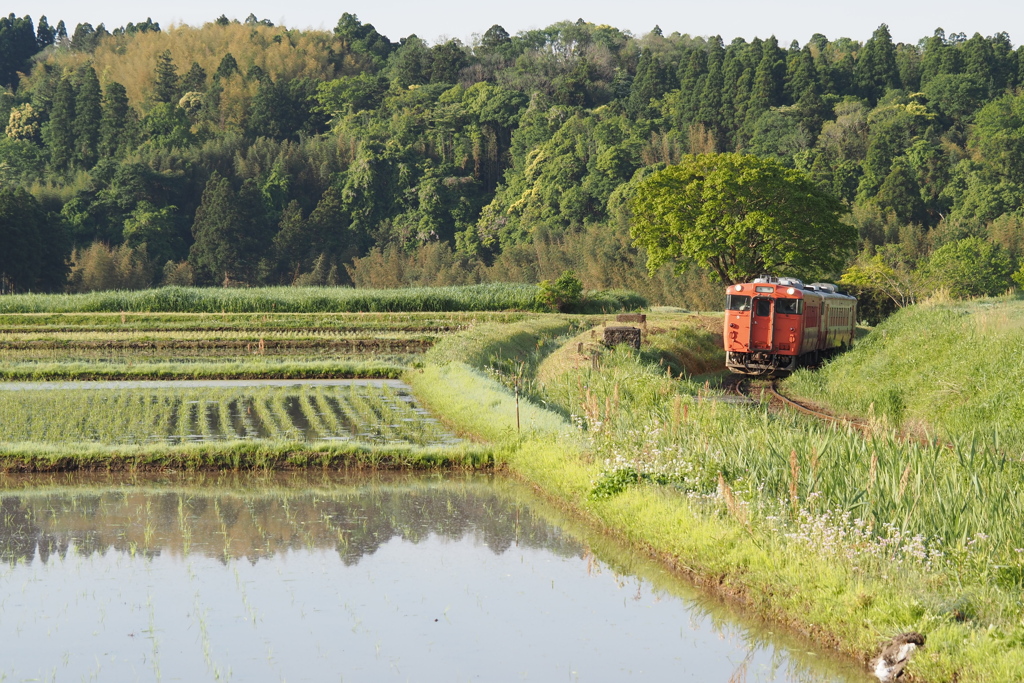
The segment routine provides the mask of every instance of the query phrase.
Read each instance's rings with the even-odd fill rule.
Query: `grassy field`
[[[1007,681],[1024,679],[1024,610],[1018,597],[1024,585],[1024,535],[1019,524],[1024,506],[1020,485],[1024,466],[984,439],[965,440],[950,448],[907,442],[883,433],[871,438],[754,403],[739,406],[724,399],[709,376],[670,373],[663,354],[674,338],[689,347],[694,368],[713,369],[713,326],[695,317],[664,326],[665,333],[650,335],[644,351],[601,351],[585,334],[561,337],[563,346],[538,363],[532,402],[521,408],[521,427],[516,429],[514,396],[491,366],[471,367],[455,361],[434,365],[439,349],[426,353],[424,370],[409,377],[418,395],[453,424],[502,445],[499,456],[512,470],[560,501],[642,547],[717,591],[729,594],[772,619],[786,623],[866,662],[884,639],[904,630],[918,630],[928,635],[928,647],[912,662],[909,681]],[[490,333],[482,343],[492,348],[498,343]],[[475,331],[467,331],[461,344],[468,347]],[[489,417],[469,408],[485,404]]]

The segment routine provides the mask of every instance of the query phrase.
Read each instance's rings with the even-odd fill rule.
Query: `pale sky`
[[[469,0],[349,0],[342,4],[321,2],[283,3],[266,0],[229,0],[216,3],[188,0],[154,3],[107,0],[90,2],[9,0],[7,12],[38,17],[45,14],[52,24],[63,18],[71,32],[78,22],[104,23],[109,29],[150,16],[165,28],[173,23],[202,24],[222,14],[242,20],[250,13],[293,28],[333,28],[343,11],[353,13],[394,41],[413,32],[431,43],[450,36],[467,42],[496,23],[511,33],[546,26],[557,21],[581,18],[594,23],[605,23],[641,36],[658,24],[666,35],[676,31],[693,35],[722,35],[727,43],[735,36],[764,38],[774,34],[784,46],[794,39],[803,44],[817,31],[832,39],[844,36],[865,41],[880,23],[887,23],[896,41],[915,42],[941,26],[948,34],[956,32],[990,34],[1006,31],[1015,46],[1024,42],[1024,5],[1014,0],[937,0],[930,2],[903,0],[861,0],[854,2],[795,0],[725,0],[716,2],[685,0],[520,0],[492,3]]]

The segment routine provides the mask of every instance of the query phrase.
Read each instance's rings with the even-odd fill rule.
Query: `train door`
[[[750,331],[750,351],[761,350],[773,350],[774,322],[774,310],[773,299],[766,297],[754,297],[752,311],[753,315]]]

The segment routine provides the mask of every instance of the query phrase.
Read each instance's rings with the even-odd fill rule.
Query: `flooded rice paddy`
[[[377,475],[364,479],[337,474],[243,475],[238,473],[171,478],[91,479],[79,476],[3,477],[0,486],[0,680],[469,681],[779,681],[866,681],[856,668],[832,661],[803,642],[772,634],[757,624],[744,622],[656,566],[637,561],[625,550],[574,526],[513,482],[486,475]]]
[[[416,402],[406,384],[391,380],[197,380],[193,381],[76,382],[0,383],[0,442],[132,444],[251,440],[298,441],[354,441],[371,444],[447,445],[460,441]]]

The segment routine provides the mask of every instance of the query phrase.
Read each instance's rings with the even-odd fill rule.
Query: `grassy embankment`
[[[812,400],[841,413],[874,419],[882,428],[899,429],[919,435],[928,434],[948,441],[970,439],[995,443],[1012,455],[1024,452],[1024,328],[1024,300],[1000,298],[966,303],[928,303],[901,310],[877,327],[874,333],[818,372],[799,372],[784,384],[787,392]]]
[[[699,379],[669,379],[664,354],[623,352],[603,353],[595,371],[589,334],[585,332],[540,364],[530,362],[529,344],[502,350],[537,370],[537,396],[562,412],[574,415],[579,427],[534,403],[522,406],[522,434],[515,431],[515,407],[510,390],[499,382],[501,364],[470,365],[452,360],[454,344],[471,347],[472,331],[438,345],[409,378],[421,399],[460,428],[501,445],[499,460],[568,507],[667,560],[699,581],[735,598],[771,619],[786,623],[865,661],[884,638],[911,628],[928,634],[928,647],[913,660],[910,681],[1003,681],[1024,679],[1024,613],[1018,597],[1024,580],[1021,479],[1022,467],[977,441],[948,449],[924,446],[884,435],[869,438],[789,413],[771,414],[765,405],[736,406],[716,400]],[[715,350],[712,336],[697,327],[674,333],[684,351],[703,361],[693,367],[707,370]],[[527,330],[521,325],[513,329],[535,334],[534,347],[565,330]],[[487,340],[491,351],[475,358],[495,359],[496,340]]]

